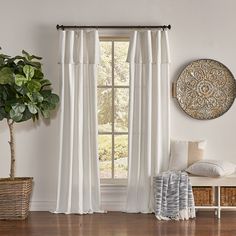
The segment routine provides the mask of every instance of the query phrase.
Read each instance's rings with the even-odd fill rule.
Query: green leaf
[[[35,80],[32,80],[27,83],[27,87],[30,92],[39,92],[41,88],[41,86],[40,82],[39,82]]]
[[[0,53],[0,58],[7,59],[11,57],[9,55],[1,54]]]
[[[39,103],[43,102],[44,98],[43,97],[39,92],[36,92],[31,95],[33,95],[33,99],[35,102],[39,102]]]
[[[50,103],[46,102],[43,102],[40,107],[41,108],[43,109],[41,110],[50,110]]]
[[[4,59],[2,58],[0,58],[0,64],[1,66],[4,65]]]
[[[53,104],[57,104],[59,101],[59,96],[55,94],[51,94],[45,98],[43,99],[46,101]]]
[[[37,68],[37,69],[41,69],[41,63],[39,62],[27,61],[25,58],[24,62],[25,60],[25,64],[27,64]]]
[[[2,121],[5,117],[0,113],[0,121]]]
[[[33,103],[31,101],[28,105],[29,112],[30,111],[32,114],[36,114],[38,111],[37,106]]]
[[[38,56],[32,55],[31,55],[27,52],[24,50],[22,50],[22,54],[26,56],[26,58],[30,60],[34,59],[41,60],[42,58]]]
[[[5,101],[6,100],[8,96],[7,89],[6,85],[0,85],[0,98]]]
[[[33,59],[41,60],[43,58],[38,56],[32,55],[30,57],[31,61]]]
[[[27,97],[31,100],[30,101],[34,102],[34,99],[32,93],[31,94],[30,92],[26,93]]]
[[[27,93],[28,98],[33,102],[35,103],[38,102],[40,103],[43,102],[44,99],[42,95],[38,92],[33,92],[35,93]]]
[[[25,112],[24,110],[23,116],[21,120],[21,121],[25,121],[31,119],[34,115],[29,111],[27,107],[26,106]]]
[[[15,88],[15,90],[19,93],[24,96],[26,95],[28,90],[27,89],[24,85],[20,86],[20,87],[16,85]]]
[[[6,113],[10,113],[11,108],[12,109],[10,105],[6,104],[5,107],[5,109]]]
[[[9,115],[10,113],[10,118],[16,122],[20,122],[21,118],[22,120],[23,114],[21,113],[17,113],[15,110],[11,109]]]
[[[5,67],[1,69],[0,74],[0,84],[4,85],[5,84],[10,84],[13,80],[13,73],[10,68],[6,67]]]
[[[36,69],[34,75],[34,79],[36,79],[40,80],[44,78],[44,74],[43,73],[40,69]]]
[[[34,75],[34,68],[33,67],[29,65],[25,65],[23,68],[23,71],[26,76],[27,79],[32,79]]]
[[[17,60],[23,60],[25,58],[21,56],[16,56],[12,59]]]
[[[39,114],[38,113],[32,116],[33,123],[34,122],[39,119]]]
[[[51,90],[43,90],[45,91],[41,91],[41,93],[44,97],[44,99],[40,107],[44,112],[45,114],[46,110],[50,111],[48,110],[54,110],[59,102],[59,96],[55,94],[51,93]],[[48,116],[48,112],[47,114],[44,116]]]
[[[7,117],[7,114],[4,108],[5,107],[0,107],[0,121]]]
[[[17,63],[18,68],[21,68],[21,71],[23,73],[23,68],[25,64],[25,62],[21,60],[20,60]],[[22,68],[21,67],[22,67]]]
[[[59,96],[51,92],[51,90],[44,90],[42,91],[41,92],[42,96],[43,94],[44,100],[45,101],[46,101],[50,103],[57,104],[59,101]]]
[[[27,57],[31,56],[30,55],[29,53],[24,50],[22,50],[22,54]]]
[[[25,110],[26,106],[23,104],[17,103],[11,106],[13,110],[17,113],[23,113]]]
[[[59,96],[55,94],[51,94],[51,103],[54,104],[58,104],[59,102]]]
[[[15,77],[15,84],[20,87],[21,86],[27,82],[28,80],[29,79],[23,76],[24,75],[16,74]]]
[[[41,113],[43,117],[47,119],[50,118],[50,114],[49,110],[41,110]]]
[[[48,106],[49,108],[49,110],[54,110],[55,109],[57,104],[50,103]]]
[[[47,90],[43,90],[40,92],[41,94],[44,98],[45,99],[49,97],[52,93],[52,91],[48,89]]]
[[[41,80],[40,82],[42,87],[49,86],[51,85],[51,82],[49,80],[45,79],[46,80]]]

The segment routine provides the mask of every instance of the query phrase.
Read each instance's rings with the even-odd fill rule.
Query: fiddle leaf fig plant
[[[6,119],[9,128],[10,136],[10,142],[9,140],[11,155],[11,161],[10,178],[15,179],[15,145],[13,128],[15,123],[23,122],[32,119],[33,121],[38,120],[40,115],[44,118],[50,118],[50,112],[56,108],[59,102],[59,96],[52,92],[50,81],[44,77],[42,70],[42,65],[40,61],[43,58],[33,55],[31,55],[23,50],[22,55],[18,55],[14,57],[9,56],[4,54],[0,54],[0,121]]]

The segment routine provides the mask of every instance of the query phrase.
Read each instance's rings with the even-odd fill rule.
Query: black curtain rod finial
[[[61,29],[64,30],[64,25],[61,25],[57,24],[56,27],[57,30]]]
[[[171,25],[170,24],[168,25],[163,25],[162,29],[165,30],[165,29],[169,29],[170,30],[171,29]]]

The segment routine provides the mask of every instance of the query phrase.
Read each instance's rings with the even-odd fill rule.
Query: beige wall
[[[235,12],[236,4],[235,0],[206,0],[202,1],[190,0],[116,0],[42,0],[38,1],[28,0],[20,0],[5,1],[1,0],[0,29],[0,44],[4,52],[12,55],[20,53],[21,49],[43,56],[44,70],[47,77],[52,80],[56,91],[58,91],[57,54],[57,37],[56,24],[116,25],[171,24],[173,28],[170,32],[170,42],[172,54],[171,80],[175,79],[186,64],[192,60],[200,58],[212,58],[220,61],[229,67],[236,76],[236,62],[235,58],[236,52],[236,16]],[[33,209],[50,209],[56,197],[56,184],[58,160],[58,117],[51,120],[50,126],[42,121],[38,124],[26,123],[17,125],[16,129],[17,153],[17,175],[22,176],[35,176],[35,185],[33,197]],[[236,104],[223,116],[217,119],[209,121],[200,121],[190,118],[184,114],[172,100],[171,105],[171,129],[172,137],[177,137],[183,139],[200,139],[204,138],[208,140],[208,148],[207,155],[212,158],[218,158],[236,161],[236,141],[235,137],[236,125]],[[5,122],[1,122],[0,127],[0,177],[8,176],[9,150],[7,142],[8,135]]]

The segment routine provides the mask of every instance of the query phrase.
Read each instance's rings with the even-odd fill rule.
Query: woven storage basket
[[[1,179],[0,177],[0,219],[13,220],[20,219],[24,220],[23,219],[27,218],[29,209],[29,205],[30,197],[32,190],[33,178],[27,178],[16,178],[13,180],[8,179],[10,178],[5,178]]]
[[[221,201],[221,205],[224,206],[236,206],[236,187],[221,187],[221,195],[220,197]]]
[[[193,192],[195,204],[195,206],[213,206],[215,202],[214,197],[214,191],[213,187],[193,187]]]

